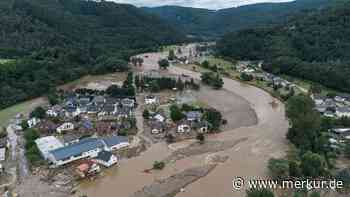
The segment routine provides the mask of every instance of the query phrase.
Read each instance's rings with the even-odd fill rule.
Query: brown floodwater
[[[198,95],[200,98],[205,100],[209,104],[222,110],[226,119],[234,121],[226,131],[208,138],[208,140],[232,140],[246,138],[248,139],[238,144],[234,147],[218,154],[230,156],[225,163],[220,164],[210,173],[205,177],[187,186],[177,197],[212,197],[245,196],[244,191],[240,192],[232,192],[232,179],[237,176],[248,178],[257,177],[264,177],[267,175],[266,168],[268,159],[272,157],[282,157],[287,149],[287,143],[285,136],[288,126],[288,122],[285,118],[284,109],[284,105],[262,90],[248,85],[243,85],[239,82],[229,79],[224,79],[224,90],[216,92],[209,92]],[[169,148],[165,143],[159,143],[153,145],[146,151],[137,157],[121,161],[119,165],[104,172],[104,176],[93,181],[86,181],[81,183],[79,187],[79,194],[86,194],[90,197],[127,197],[153,182],[170,176],[186,169],[204,164],[209,153],[185,158],[172,163],[166,166],[164,170],[158,172],[148,173],[142,172],[146,169],[150,169],[154,161],[163,159],[169,156],[173,150]],[[157,61],[165,54],[151,53],[144,63],[145,70],[157,69]],[[198,79],[200,74],[187,70],[176,67],[170,67],[169,72],[177,74],[186,74]],[[271,102],[277,102],[277,105],[271,106]]]

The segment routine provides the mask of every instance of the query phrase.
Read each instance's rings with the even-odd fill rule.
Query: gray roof
[[[107,162],[110,160],[113,155],[111,152],[106,151],[103,151],[99,152],[97,157],[94,159],[101,160]]]
[[[85,152],[96,149],[96,148],[100,148],[104,147],[104,145],[102,141],[100,139],[96,138],[85,138],[76,143],[70,145],[51,151],[51,153],[55,158],[57,160],[62,160],[70,158],[72,156],[77,156]]]
[[[113,135],[113,136],[103,138],[102,141],[107,145],[105,146],[111,147],[121,143],[128,142],[128,138],[126,137]]]
[[[103,111],[108,112],[113,112],[115,109],[114,105],[107,104],[109,105],[104,105],[103,110]]]
[[[350,108],[348,107],[340,107],[336,109],[338,113],[339,112],[344,113],[349,113],[350,112]]]
[[[187,112],[186,115],[187,119],[200,119],[202,117],[202,113],[198,111],[189,111],[191,112]]]

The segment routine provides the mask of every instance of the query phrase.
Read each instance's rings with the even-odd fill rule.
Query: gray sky
[[[127,3],[132,4],[138,6],[142,6],[151,7],[167,5],[173,5],[189,7],[203,8],[212,9],[220,9],[233,7],[250,4],[267,2],[271,2],[275,3],[280,2],[289,2],[294,0],[110,0],[120,3]]]

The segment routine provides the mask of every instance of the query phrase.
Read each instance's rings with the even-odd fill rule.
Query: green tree
[[[285,178],[287,178],[289,175],[289,163],[287,160],[281,159],[270,159],[268,163],[268,168],[273,179],[279,180]]]
[[[153,169],[160,170],[162,170],[165,166],[165,162],[161,161],[155,161],[153,165]]]
[[[203,144],[205,141],[205,135],[202,133],[198,133],[196,137],[196,139],[200,142],[198,143]]]
[[[30,114],[30,117],[33,118],[33,117],[37,118],[42,119],[46,117],[46,112],[44,108],[43,110],[43,108],[39,106],[40,107],[36,107]]]
[[[220,127],[222,123],[222,116],[221,112],[220,112],[215,109],[206,109],[204,115],[204,119],[209,122],[210,126],[210,128],[213,132],[213,130],[218,130]]]
[[[323,157],[318,154],[308,151],[302,156],[301,161],[301,167],[303,175],[307,177],[319,177],[324,175],[325,173],[325,166],[326,168],[325,162]]]
[[[159,60],[158,63],[160,69],[167,69],[170,65],[169,61],[165,59],[161,59],[163,60]]]
[[[274,197],[274,195],[272,191],[267,189],[250,189],[252,190],[248,190],[246,193],[248,194],[245,196],[250,197]]]
[[[174,50],[169,50],[168,60],[172,61],[176,59],[176,56]]]
[[[143,118],[147,120],[148,118],[149,120],[150,115],[149,110],[145,109],[143,112]]]
[[[175,122],[182,120],[185,116],[182,112],[180,108],[176,105],[171,105],[170,108],[170,115],[171,119]]]
[[[313,191],[310,195],[310,197],[321,197],[320,193],[319,192]]]

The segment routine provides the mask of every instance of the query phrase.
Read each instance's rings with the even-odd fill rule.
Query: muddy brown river
[[[255,177],[263,178],[267,176],[267,162],[272,157],[280,157],[284,155],[287,149],[288,142],[285,138],[288,127],[288,122],[285,117],[285,112],[284,105],[280,102],[261,89],[243,84],[237,81],[225,78],[224,81],[224,89],[219,91],[205,89],[197,96],[202,100],[221,111],[230,124],[228,129],[224,132],[211,136],[206,140],[221,141],[245,139],[238,143],[232,148],[215,153],[207,153],[183,158],[167,165],[164,170],[158,172],[148,173],[144,173],[143,170],[151,168],[154,160],[162,160],[168,157],[174,150],[175,144],[170,148],[164,143],[153,144],[149,149],[137,157],[121,161],[118,166],[112,168],[104,172],[104,176],[94,181],[87,181],[80,184],[79,189],[79,194],[85,194],[89,197],[127,197],[158,180],[164,179],[187,169],[205,164],[209,155],[216,154],[228,156],[228,160],[220,164],[206,176],[189,185],[175,196],[180,197],[226,197],[245,196],[245,191],[237,192],[232,192],[232,179],[237,176],[246,178],[247,179]],[[164,54],[160,53],[149,53],[144,63],[144,70],[158,69],[157,62]],[[177,67],[171,67],[168,72],[175,74],[186,74],[199,80],[200,74]],[[183,147],[186,142],[182,142],[180,147]],[[271,105],[272,101],[277,104]]]

